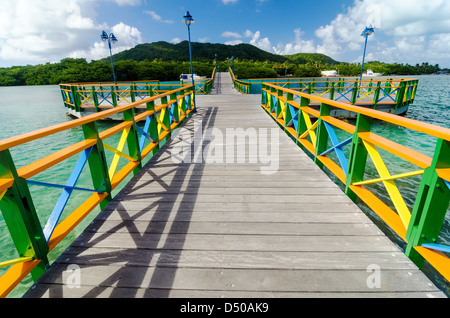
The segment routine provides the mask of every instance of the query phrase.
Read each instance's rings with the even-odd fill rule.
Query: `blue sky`
[[[376,28],[375,34],[370,37],[367,52],[367,60],[378,60],[390,63],[396,62],[413,64],[427,62],[450,68],[450,0],[329,0],[315,1],[293,0],[122,0],[2,0],[3,5],[0,14],[0,67],[57,62],[66,57],[82,57],[89,61],[108,56],[107,44],[101,42],[99,36],[102,30],[114,33],[119,41],[113,48],[114,53],[133,47],[137,44],[164,41],[175,43],[187,39],[187,29],[180,21],[188,9],[196,21],[192,28],[192,41],[230,44],[249,43],[269,52],[279,54],[291,54],[303,52],[326,54],[339,61],[348,62],[359,62],[362,57],[364,40],[360,35],[365,26],[370,24]]]

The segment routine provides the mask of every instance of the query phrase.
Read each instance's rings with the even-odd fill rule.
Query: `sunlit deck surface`
[[[212,95],[196,96],[198,112],[183,125],[197,140],[215,128],[215,149],[223,149],[223,163],[206,163],[195,160],[191,163],[174,163],[172,153],[183,142],[175,137],[148,163],[98,216],[27,293],[25,297],[234,297],[446,297],[372,222],[278,126],[260,107],[261,95],[242,95],[233,90],[230,75],[219,72]],[[227,162],[226,139],[227,129],[255,129],[259,138],[267,130],[266,140],[270,142],[273,135],[277,138],[267,145],[266,154],[271,154],[271,162],[263,161],[258,154],[256,163],[250,163],[249,152],[238,152]],[[79,266],[79,285],[72,286],[67,283],[69,265]],[[212,141],[208,138],[204,138],[197,154],[204,151]],[[278,168],[270,174],[264,174],[269,167]],[[219,131],[223,136],[223,147],[218,147],[221,143]],[[248,140],[239,139],[236,144],[247,142],[248,149]],[[279,155],[275,156],[270,152],[277,150]]]

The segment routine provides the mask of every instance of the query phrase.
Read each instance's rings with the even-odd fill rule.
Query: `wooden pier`
[[[404,254],[325,174],[260,108],[261,95],[241,95],[233,89],[228,73],[218,73],[212,95],[196,96],[198,111],[180,128],[191,133],[195,142],[197,136],[203,137],[199,147],[192,146],[193,162],[175,163],[172,155],[184,140],[174,138],[164,146],[98,216],[75,242],[58,258],[24,297],[127,297],[131,298],[152,297],[234,297],[238,298],[291,297],[447,297]],[[278,155],[269,162],[258,157],[253,163],[248,150],[244,154],[236,150],[233,157],[229,157],[225,147],[226,133],[234,129],[254,129],[260,137],[266,130],[268,140],[275,136],[275,142],[268,145],[267,154],[278,150]],[[206,163],[204,154],[212,140],[206,136],[211,130],[216,138],[222,133],[224,142],[222,162]],[[250,144],[246,139],[236,141],[237,145]],[[220,140],[215,140],[215,146],[220,145]]]

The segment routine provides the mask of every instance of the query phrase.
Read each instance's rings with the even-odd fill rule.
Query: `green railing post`
[[[81,108],[80,107],[81,103],[78,91],[76,86],[72,86],[71,89],[72,93],[72,97],[74,105],[75,111],[77,112],[81,112]]]
[[[42,260],[37,267],[31,272],[32,276],[35,281],[41,276],[48,264],[48,260],[47,256],[49,248],[40,223],[26,180],[18,176],[16,168],[9,150],[4,150],[0,152],[0,179],[10,179],[14,180],[12,186],[8,189],[3,197],[0,201],[0,209],[11,236],[13,242],[20,257],[31,257]]]
[[[398,107],[402,107],[404,104],[403,99],[404,101],[405,92],[406,88],[406,84],[405,82],[401,82],[400,81],[399,86],[397,93],[396,100],[395,111]]]
[[[377,105],[379,101],[380,94],[381,88],[381,82],[379,81],[378,80],[377,87],[375,90],[374,97],[374,102],[373,109],[376,109]]]
[[[147,133],[153,141],[155,141],[157,144],[153,150],[152,151],[151,156],[153,156],[158,151],[160,147],[159,143],[158,130],[158,124],[156,119],[156,115],[154,112],[150,121],[150,125]],[[155,111],[155,101],[151,101],[147,103],[146,104],[147,111]],[[150,96],[153,96],[153,90],[150,90]],[[185,102],[183,102],[184,107],[185,106]],[[186,112],[186,109],[184,109],[184,112]]]
[[[170,96],[170,100],[176,102],[173,102],[174,107],[173,114],[173,118],[176,123],[180,122],[179,121],[179,110],[177,98],[177,94],[176,93],[172,93]]]
[[[357,199],[357,195],[349,188],[354,182],[358,182],[363,180],[367,159],[368,154],[367,150],[364,145],[360,137],[359,139],[358,133],[363,132],[370,132],[372,119],[373,118],[359,114],[358,114],[355,131],[353,136],[351,150],[349,157],[349,169],[346,180],[345,194],[347,194],[355,203]]]
[[[328,132],[322,119],[322,116],[330,116],[331,112],[331,108],[328,104],[321,103],[320,110],[320,114],[318,120],[318,124],[316,138],[316,147],[314,157],[314,162],[323,170],[323,164],[317,157],[329,148],[327,147],[329,138]]]
[[[335,82],[332,82],[331,85],[330,93],[329,98],[330,100],[334,100],[335,90]]]
[[[113,86],[111,86],[111,95],[113,106],[114,107],[118,106],[117,105],[117,100],[115,90]]]
[[[97,112],[99,111],[99,107],[98,109],[99,104],[97,94],[95,90],[95,86],[92,86],[92,93],[94,104],[95,107]]]
[[[142,167],[141,149],[139,149],[139,142],[136,125],[135,119],[135,112],[134,107],[123,112],[124,121],[132,122],[132,126],[130,127],[130,131],[127,138],[127,142],[129,154],[130,157],[136,160],[140,164],[132,172],[136,175]]]
[[[293,95],[292,93],[287,93],[286,96],[286,104],[285,127],[285,132],[287,131],[286,128],[287,126],[291,121],[295,114],[291,114],[291,111],[289,106],[289,102],[294,100]]]
[[[268,101],[267,97],[268,93],[264,91],[267,89],[265,85],[265,84],[262,83],[261,86],[261,105],[265,105],[263,106],[267,107],[267,103]]]
[[[296,141],[297,145],[301,147],[302,150],[306,150],[305,149],[299,140],[300,136],[306,132],[307,130],[307,125],[301,108],[309,106],[310,102],[310,100],[302,96],[300,98],[300,106],[298,118],[298,128],[297,132]]]
[[[277,100],[276,117],[278,119],[281,113],[282,116],[282,109],[280,97],[283,97],[283,91],[281,90],[276,90],[277,96]],[[282,127],[283,129],[285,128],[283,127]]]
[[[353,106],[356,102],[357,98],[359,94],[359,87],[361,86],[357,84],[362,84],[357,80],[356,79],[354,86],[352,94],[351,103]]]
[[[130,94],[131,102],[135,102],[136,101],[135,98],[135,94],[134,90],[135,92],[134,86],[132,83],[129,88],[130,90]]]
[[[106,206],[112,199],[111,193],[112,189],[111,185],[111,181],[109,177],[108,168],[107,164],[105,151],[103,146],[103,142],[100,138],[98,133],[97,122],[93,122],[83,125],[82,127],[85,139],[92,139],[97,140],[96,146],[95,144],[89,156],[88,161],[89,166],[94,189],[103,192],[108,193],[108,195],[100,204],[101,209],[104,209]]]
[[[387,79],[386,84],[385,82],[384,96],[389,95],[392,89],[392,79]]]
[[[168,106],[165,109],[165,110],[163,118],[160,118],[160,119],[166,128],[170,129],[170,124],[171,126],[169,113],[170,111],[170,105],[166,105]],[[161,147],[169,140],[170,136],[170,134],[169,134],[161,140],[160,141],[160,147]],[[168,104],[168,100],[167,96],[163,96],[165,97],[161,97],[161,105]]]
[[[432,163],[430,167],[426,168],[421,181],[406,236],[408,243],[405,252],[408,257],[420,268],[423,264],[425,259],[413,248],[424,243],[436,243],[437,239],[442,227],[450,201],[450,190],[443,180],[438,176],[437,169],[450,169],[450,142],[442,139],[438,139]]]

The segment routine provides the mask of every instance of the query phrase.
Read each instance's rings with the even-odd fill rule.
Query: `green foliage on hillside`
[[[215,59],[216,53],[218,61],[225,61],[232,58],[233,56],[242,60],[267,61],[283,63],[288,59],[286,57],[269,53],[249,44],[228,45],[222,44],[201,43],[193,42],[192,45],[193,57],[193,61],[207,62]],[[171,44],[163,41],[138,45],[132,49],[121,52],[113,56],[114,61],[129,60],[143,61],[145,60],[152,61],[156,60],[161,61],[189,61],[189,46],[188,41],[183,41],[177,44]],[[108,58],[101,60],[109,63]]]
[[[296,53],[298,54],[291,55],[287,55],[283,56],[286,57],[291,63],[300,64],[315,63],[317,62],[322,64],[335,65],[339,64],[339,62],[338,62],[326,55],[318,53]]]
[[[233,65],[235,74],[239,79],[258,78],[273,78],[281,76],[310,77],[319,77],[322,70],[337,70],[341,76],[359,76],[361,69],[361,64],[340,63],[323,54],[315,54],[301,53],[288,56],[282,56],[269,53],[248,44],[231,45],[204,43],[192,43],[194,66],[194,74],[210,77],[215,64],[215,54],[217,54],[218,68],[222,71]],[[164,81],[177,81],[182,73],[190,73],[189,53],[188,42],[184,41],[177,44],[172,44],[165,42],[159,42],[138,45],[134,48],[117,54],[113,56],[116,75],[118,81],[157,80]],[[7,68],[0,68],[0,86],[31,85],[53,85],[63,83],[90,82],[101,82],[112,81],[113,77],[109,58],[96,61],[88,62],[84,59],[65,58],[58,63],[48,63],[41,65],[16,66]],[[387,75],[406,75],[431,74],[441,69],[437,65],[433,66],[426,63],[419,65],[388,64],[380,62],[370,62],[365,64],[364,70],[371,69],[375,72]]]

